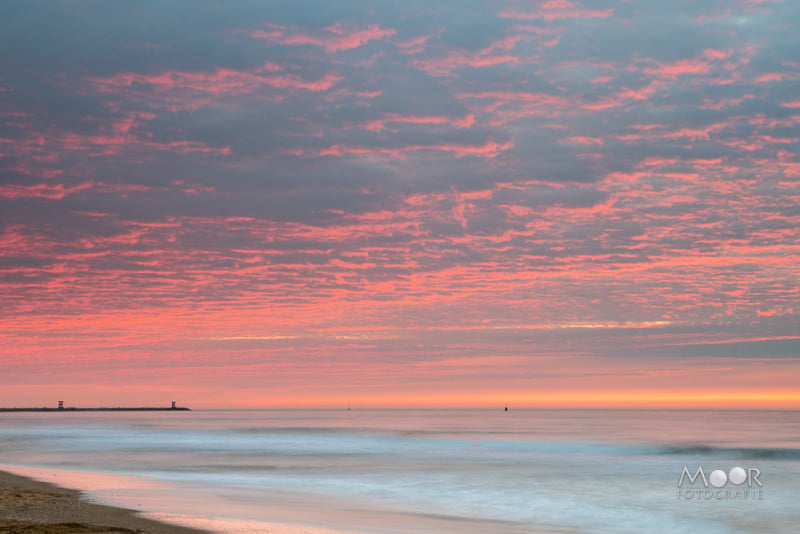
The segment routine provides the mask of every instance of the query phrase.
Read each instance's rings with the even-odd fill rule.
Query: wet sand
[[[203,515],[195,516],[166,513],[141,513],[135,510],[93,503],[86,499],[80,490],[64,488],[44,480],[66,481],[71,486],[85,489],[102,487],[103,482],[112,483],[114,487],[130,484],[140,489],[145,487],[140,480],[129,481],[123,476],[90,474],[63,470],[4,466],[21,474],[0,470],[0,534],[74,534],[97,533],[128,534],[349,534],[344,531],[294,524],[241,520]]]
[[[81,492],[0,471],[0,534],[72,534],[95,533],[129,534],[133,533],[146,534],[201,534],[205,531],[163,523],[138,516],[135,511],[91,503],[81,497]]]
[[[141,515],[134,510],[92,503],[85,499],[81,491],[61,487],[38,479],[64,481],[71,486],[87,489],[97,486],[99,480],[106,476],[115,478],[113,487],[125,483],[124,477],[81,473],[59,470],[5,466],[21,475],[0,470],[0,534],[80,534],[91,533],[136,534],[351,534],[371,532],[459,532],[465,534],[482,534],[488,532],[507,534],[530,534],[534,532],[528,527],[510,522],[482,522],[432,514],[410,516],[402,512],[347,508],[303,497],[304,502],[312,506],[303,506],[303,519],[292,511],[298,507],[291,494],[273,495],[263,506],[277,522],[241,520],[217,516],[212,510],[216,507],[208,506],[212,515],[193,516],[170,513],[145,513]],[[320,525],[349,525],[349,527],[329,529]],[[535,530],[540,534],[555,534],[555,530]],[[141,480],[132,484],[141,489]]]

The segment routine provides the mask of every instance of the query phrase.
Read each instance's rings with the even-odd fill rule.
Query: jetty
[[[172,411],[192,411],[187,407],[180,407],[176,405],[176,401],[172,401],[171,406],[167,407],[64,407],[64,401],[59,401],[58,407],[18,407],[4,408],[0,407],[0,412],[100,412],[127,412]]]

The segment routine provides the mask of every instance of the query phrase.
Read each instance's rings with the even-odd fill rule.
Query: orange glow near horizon
[[[285,398],[243,399],[242,404],[234,403],[238,408],[341,408],[348,405],[360,409],[403,408],[426,409],[455,408],[488,409],[500,409],[504,407],[535,409],[755,409],[800,409],[800,391],[717,391],[703,392],[681,391],[607,391],[581,392],[556,391],[540,394],[523,392],[464,394],[459,395],[425,394],[412,398],[401,394],[377,395],[351,398],[337,397],[322,397],[313,399],[289,397]]]
[[[260,395],[255,391],[234,392],[203,387],[196,390],[184,387],[178,405],[197,409],[344,409],[348,406],[357,409],[499,409],[508,406],[512,409],[719,409],[742,410],[800,410],[800,391],[794,390],[633,390],[555,391],[539,392],[519,391],[497,392],[455,392],[443,393],[419,392],[412,395],[407,392],[344,395],[332,393],[301,394],[281,392],[274,395]],[[82,393],[78,387],[65,387],[59,392],[68,399],[66,406],[117,406],[120,392],[110,388],[98,387],[88,396]],[[138,388],[132,392],[121,389],[127,406],[168,406],[171,398],[163,389]],[[33,392],[32,401],[17,405],[36,406],[55,406],[52,393],[44,388],[26,388],[25,393],[17,392],[16,398],[21,399]],[[3,398],[10,398],[14,393],[13,389]]]

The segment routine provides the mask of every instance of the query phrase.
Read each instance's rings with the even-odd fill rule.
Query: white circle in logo
[[[740,485],[746,481],[747,477],[746,471],[741,467],[738,466],[731,469],[729,473],[729,478],[730,482],[735,485]]]
[[[712,486],[716,488],[720,488],[724,486],[727,482],[727,476],[725,472],[721,470],[715,470],[710,473],[709,477],[709,481]]]

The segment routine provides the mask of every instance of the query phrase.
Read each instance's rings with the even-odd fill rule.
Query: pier
[[[91,407],[87,408],[77,407],[56,408],[50,407],[16,407],[14,408],[0,408],[0,412],[113,412],[136,411],[192,411],[187,407],[98,407]]]
[[[4,408],[0,407],[0,412],[127,412],[131,411],[135,412],[152,411],[191,411],[190,408],[177,406],[176,401],[172,401],[171,406],[167,407],[64,407],[64,401],[58,401],[58,407],[16,407]]]

